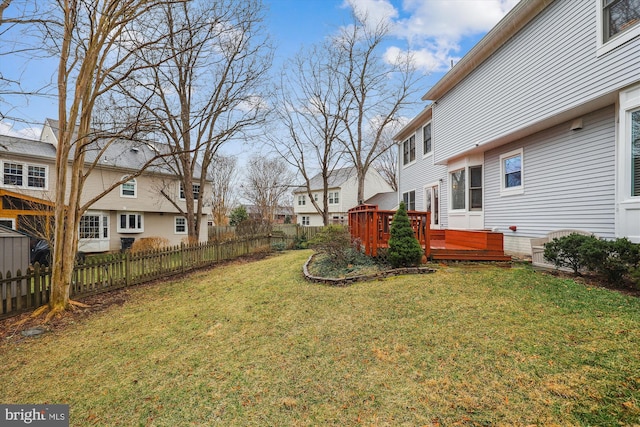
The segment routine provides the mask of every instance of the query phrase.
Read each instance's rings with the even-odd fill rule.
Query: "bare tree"
[[[384,150],[382,154],[378,156],[373,165],[374,168],[391,187],[394,191],[398,191],[397,170],[398,153],[396,148],[392,147]]]
[[[235,157],[216,155],[213,159],[209,168],[209,176],[212,186],[212,212],[213,220],[215,225],[227,225],[229,220],[229,215],[233,207],[236,203],[235,190],[237,178],[237,169],[236,171],[237,160]]]
[[[291,191],[291,183],[294,182],[295,175],[292,171],[288,169],[287,163],[281,158],[266,158],[254,156],[248,162],[243,194],[244,198],[256,207],[262,221],[270,224],[273,223],[278,208],[286,203],[288,197]]]
[[[418,77],[411,56],[406,54],[397,57],[392,64],[384,63],[380,52],[381,46],[388,32],[388,25],[382,22],[376,24],[370,22],[366,16],[359,17],[356,10],[353,24],[343,28],[337,36],[333,38],[333,52],[338,52],[346,58],[346,62],[340,62],[336,72],[349,88],[349,108],[343,117],[348,136],[342,139],[346,150],[357,173],[358,189],[358,200],[363,200],[366,174],[377,158],[385,153],[392,145],[392,141],[385,136],[385,130],[394,122],[405,107],[409,106],[413,97],[417,90]]]
[[[324,226],[329,224],[328,198],[329,180],[332,172],[342,163],[343,151],[339,139],[345,131],[343,118],[348,108],[348,88],[335,72],[345,60],[342,56],[331,54],[331,46],[326,44],[313,47],[308,51],[302,51],[283,69],[276,111],[281,122],[286,130],[284,136],[278,135],[272,138],[272,145],[282,158],[297,169],[304,182],[310,201],[318,213],[322,215]],[[311,180],[318,174],[322,181],[322,201],[316,201],[312,194]]]
[[[133,60],[135,51],[152,47],[165,35],[157,33],[156,38],[139,39],[135,31],[141,18],[163,2],[157,1],[125,0],[59,0],[60,33],[52,34],[52,41],[59,50],[59,64],[57,77],[59,125],[57,143],[55,187],[54,191],[55,207],[55,224],[51,287],[48,317],[65,310],[76,303],[70,300],[69,291],[78,245],[79,222],[84,212],[98,200],[123,183],[142,173],[146,167],[154,163],[156,159],[152,158],[138,171],[106,186],[103,192],[88,200],[82,198],[86,179],[96,166],[101,156],[110,145],[121,138],[135,140],[146,124],[142,116],[124,117],[114,114],[110,129],[98,131],[92,126],[95,110],[123,80],[127,79],[138,68],[149,64],[140,65]],[[128,110],[120,103],[118,110]],[[87,161],[89,153],[93,159],[92,163]]]
[[[122,87],[128,94],[137,101],[140,107],[161,126],[159,134],[175,153],[169,164],[175,174],[181,178],[186,204],[186,213],[179,205],[175,207],[186,217],[189,237],[197,240],[200,233],[200,221],[206,197],[197,197],[199,188],[204,190],[208,171],[219,148],[230,141],[239,141],[264,121],[267,109],[263,108],[261,92],[266,86],[264,82],[271,63],[271,49],[262,27],[263,7],[260,0],[226,0],[212,1],[204,0],[165,5],[148,25],[167,33],[165,43],[157,50],[139,50],[140,58],[147,66],[134,83]],[[160,56],[169,53],[170,61],[154,67]],[[171,202],[171,195],[163,192]]]

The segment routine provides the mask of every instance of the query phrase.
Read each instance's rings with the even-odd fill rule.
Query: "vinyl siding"
[[[600,237],[613,238],[615,234],[615,109],[613,105],[583,116],[583,129],[570,131],[570,121],[485,153],[485,227],[494,228],[512,237],[541,237],[556,229],[580,229],[595,233]],[[500,167],[500,155],[523,147],[523,176],[524,194],[505,196],[500,195],[501,176]],[[508,230],[511,225],[518,226],[515,233]]]
[[[447,165],[434,165],[434,153],[439,149],[437,140],[432,136],[432,154],[427,156],[422,155],[423,141],[422,128],[426,123],[419,125],[415,132],[416,146],[416,161],[408,166],[399,165],[399,200],[402,200],[402,195],[407,192],[411,191],[415,191],[416,199],[416,209],[421,210],[425,209],[424,191],[424,185],[437,182],[441,179],[443,180],[440,186],[440,226],[444,228],[448,223],[448,217],[447,174]],[[402,158],[402,141],[398,146],[399,151],[398,158],[401,164]]]
[[[546,120],[617,91],[640,80],[640,37],[636,38],[601,56],[596,56],[596,2],[591,0],[558,0],[553,3],[461,82],[439,100],[433,110],[435,135],[438,146],[435,161],[441,162],[473,147],[476,143],[483,144]]]

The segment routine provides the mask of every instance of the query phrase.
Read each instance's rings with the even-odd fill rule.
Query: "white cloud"
[[[42,129],[41,127],[29,127],[18,130],[14,130],[13,125],[10,124],[4,121],[0,121],[0,135],[4,135],[21,138],[27,139],[38,140],[40,136]]]
[[[485,34],[517,4],[519,0],[403,0],[401,12],[396,8],[391,0],[349,0],[346,4],[373,17],[387,17],[391,25],[391,34],[401,41],[388,49],[385,55],[388,59],[396,57],[400,50],[409,50],[414,57],[419,68],[427,72],[437,72],[449,69],[451,60],[457,61],[464,52],[460,51],[461,45],[466,38]]]
[[[398,18],[399,14],[396,8],[387,0],[344,0],[343,7],[353,9],[356,15],[362,19],[366,17],[368,22],[375,24],[382,23],[387,23],[391,24],[393,20]]]

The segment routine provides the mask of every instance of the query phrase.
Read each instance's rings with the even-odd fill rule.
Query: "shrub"
[[[273,250],[278,251],[283,251],[286,249],[286,245],[285,242],[273,242],[271,246]]]
[[[567,236],[556,238],[544,245],[544,257],[551,262],[558,268],[565,267],[571,268],[576,275],[580,274],[580,270],[584,268],[586,263],[583,252],[581,249],[583,244],[588,241],[592,242],[599,240],[594,236],[587,236],[576,233],[572,233]]]
[[[414,266],[419,264],[423,255],[423,249],[415,236],[414,232],[409,221],[404,202],[401,202],[399,208],[393,217],[391,225],[388,255],[388,261],[393,267]]]
[[[244,221],[248,220],[248,214],[245,207],[244,206],[240,206],[232,210],[229,216],[229,224],[232,226],[237,226]]]
[[[298,236],[294,239],[293,246],[294,249],[306,249],[309,247],[309,243],[307,239],[307,236],[303,234],[304,235]]]
[[[135,240],[130,248],[132,253],[144,252],[161,249],[169,246],[169,242],[167,238],[161,237],[143,237]]]
[[[309,242],[309,247],[321,253],[327,254],[328,258],[340,268],[348,265],[353,255],[351,243],[351,237],[346,227],[339,225],[328,225],[315,235]]]

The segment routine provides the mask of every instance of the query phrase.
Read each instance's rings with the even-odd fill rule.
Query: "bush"
[[[640,245],[634,244],[624,237],[612,241],[599,239],[594,236],[586,236],[573,233],[565,237],[553,239],[553,241],[546,244],[544,254],[545,258],[552,262],[558,267],[570,267],[577,276],[582,268],[599,274],[611,283],[621,281],[627,273],[632,280],[636,280],[635,275],[640,266]]]
[[[588,240],[592,246],[598,239],[594,236],[587,236],[576,233],[572,233],[567,236],[559,238],[554,238],[551,242],[544,244],[544,257],[551,262],[558,268],[565,267],[571,268],[576,276],[585,267],[586,263],[582,247]]]
[[[244,206],[240,206],[232,210],[229,216],[229,224],[232,226],[237,226],[244,221],[248,220],[248,214],[245,207]]]
[[[286,245],[285,242],[273,242],[271,246],[273,250],[278,251],[283,251],[286,249]]]
[[[346,227],[339,225],[329,225],[325,227],[309,241],[309,247],[321,253],[325,253],[331,261],[336,264],[336,267],[341,268],[347,266],[351,261],[353,254],[351,243],[351,237]]]
[[[132,253],[144,252],[161,249],[165,248],[169,246],[169,239],[162,237],[143,237],[135,240],[130,248]]]
[[[308,249],[309,245],[309,243],[307,239],[307,236],[303,234],[304,235],[298,236],[294,239],[293,246],[294,249]]]
[[[395,268],[399,267],[414,266],[420,264],[424,251],[416,237],[409,221],[404,202],[401,202],[399,208],[393,217],[390,233],[388,256],[388,262]]]

